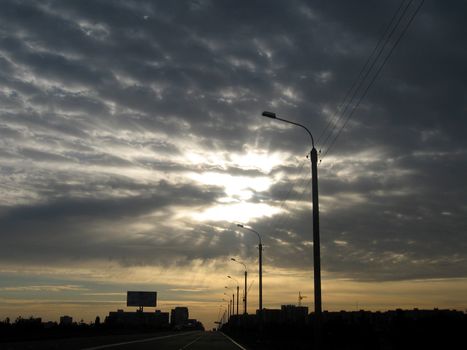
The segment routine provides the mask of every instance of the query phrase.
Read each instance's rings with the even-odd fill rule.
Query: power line
[[[286,195],[282,201],[282,203],[280,209],[282,209],[288,198],[295,186],[296,182],[291,182],[293,183],[290,183],[289,189]],[[297,172],[299,175],[299,179],[301,176],[301,174],[303,170],[305,163],[306,162],[302,162],[302,164],[298,172]]]
[[[305,196],[311,191],[311,187],[310,186],[312,180],[313,179],[309,178],[304,182],[303,183],[302,190],[299,194],[296,199],[296,202],[301,202],[303,201]],[[281,220],[281,224],[276,226],[276,230],[286,229],[284,228],[289,227],[292,219],[292,216],[288,215],[290,216],[286,216]]]
[[[351,87],[347,91],[344,97],[338,105],[336,110],[328,121],[325,127],[320,134],[317,139],[317,144],[323,136],[324,136],[331,125],[334,125],[333,129],[337,126],[337,122],[339,119],[338,114],[352,92],[357,86],[357,91],[360,85],[359,81],[362,76],[375,53],[392,26],[395,19],[398,14],[402,8],[406,0],[402,0],[385,29],[382,36],[381,35],[379,39],[373,50],[362,67]],[[329,137],[329,135],[323,143],[324,144]],[[331,130],[330,135],[334,132]]]
[[[359,106],[361,102],[371,87],[396,48],[399,43],[411,24],[421,8],[425,0],[422,0],[417,7],[410,18],[393,45],[374,75],[357,102],[353,107],[352,111],[348,115],[344,123],[339,130],[330,144],[326,151],[321,160],[323,160],[332,148],[334,145],[337,139],[340,135],[344,127],[345,127],[355,111]]]
[[[322,148],[324,148],[326,144],[329,139],[335,132],[338,128],[338,125],[344,117],[348,110],[358,93],[364,85],[366,80],[370,74],[383,53],[386,47],[396,31],[410,6],[414,0],[410,0],[399,15],[400,10],[405,2],[405,0],[403,0],[393,16],[383,35],[380,39],[376,46],[374,51],[379,51],[369,67],[366,71],[364,75],[359,82],[350,99],[345,106],[344,110],[337,119],[333,129],[327,136],[323,143]],[[384,39],[383,46],[379,47],[383,39]],[[393,26],[393,24],[396,17],[398,19]]]
[[[370,75],[384,51],[386,47],[401,23],[414,0],[409,0],[406,6],[404,6],[407,0],[402,0],[385,29],[383,34],[378,41],[372,52],[363,66],[354,82],[339,105],[336,112],[331,118],[324,129],[319,136],[318,140],[325,135],[329,128],[334,124],[322,145],[325,145],[331,136],[335,134],[321,160],[323,160],[332,148],[343,130],[380,73],[410,25],[413,21],[425,1],[421,1],[385,57],[379,66],[357,101],[352,107],[343,124],[338,128],[339,121],[343,119],[347,111],[356,97],[358,92],[364,87],[365,81]],[[295,181],[290,187],[285,198],[282,200],[280,209],[289,208],[287,202],[298,181]],[[274,230],[280,229],[291,220],[291,216],[282,216],[276,224]],[[308,179],[308,185],[304,186],[307,179],[303,179],[299,187],[303,187],[296,200],[300,202],[303,198],[309,185],[310,179]],[[338,114],[345,103],[345,107],[343,113]],[[301,172],[306,162],[304,162],[300,168],[299,173]],[[373,57],[377,51],[376,57]],[[350,100],[347,99],[351,96]]]
[[[293,182],[292,182],[288,192],[286,196],[281,202],[280,211],[288,211],[289,207],[287,203],[288,200],[290,196],[293,191],[297,186],[298,183],[300,182],[299,188],[303,186],[305,181],[307,181],[307,177],[303,176],[305,172],[303,170],[304,166],[308,163],[304,161],[300,167],[298,179],[297,179]],[[275,223],[274,227],[278,227],[282,226],[285,219],[284,215]],[[272,222],[270,220],[270,226],[272,226]]]
[[[295,180],[297,181],[290,182],[288,188],[287,192],[283,199],[279,202],[281,203],[280,206],[279,210],[281,210],[287,207],[287,203],[286,203],[288,199],[295,187],[298,182],[303,175],[303,169],[305,165],[306,162],[302,162],[300,168],[297,173],[298,173],[298,179]]]

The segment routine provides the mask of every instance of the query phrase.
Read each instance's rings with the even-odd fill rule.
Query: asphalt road
[[[194,332],[175,333],[152,335],[144,335],[128,337],[117,336],[97,337],[67,339],[14,343],[0,343],[0,349],[11,350],[44,350],[67,349],[94,350],[107,349],[124,350],[133,349],[144,350],[148,349],[165,350],[235,350],[244,349],[241,345],[237,344],[221,332],[206,332],[196,331]]]

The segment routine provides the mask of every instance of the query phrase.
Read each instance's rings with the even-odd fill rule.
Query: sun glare
[[[202,212],[193,214],[193,219],[200,221],[216,221],[239,222],[251,222],[262,217],[270,217],[280,212],[280,209],[264,203],[237,203],[235,204],[222,204],[211,207]]]
[[[245,154],[232,154],[231,157],[232,162],[238,166],[243,169],[256,169],[263,173],[268,173],[274,168],[285,162],[286,156],[278,153],[274,153],[270,154],[265,151],[249,151]]]
[[[272,179],[268,177],[262,176],[258,177],[238,176],[214,172],[205,172],[203,173],[193,173],[190,177],[194,180],[202,184],[223,187],[226,194],[229,197],[236,200],[247,200],[251,198],[254,192],[262,192],[268,190],[272,184]]]

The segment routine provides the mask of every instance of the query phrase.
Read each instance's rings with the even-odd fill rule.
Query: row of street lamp
[[[242,262],[233,258],[230,260],[240,264],[244,267],[244,299],[243,297],[244,305],[244,314],[248,313],[247,312],[247,276],[248,274],[246,265]],[[238,298],[237,299],[238,301]]]
[[[261,314],[263,308],[262,305],[262,242],[260,234],[255,230],[249,227],[247,227],[241,224],[237,224],[237,227],[247,230],[256,234],[258,238],[258,242],[259,270],[259,308]],[[245,280],[245,299],[246,297],[246,278]],[[246,306],[246,301],[245,304]]]
[[[256,234],[260,243],[258,247],[259,251],[259,309],[261,313],[262,307],[262,242],[261,237],[259,233],[253,229],[242,224],[237,224],[237,227],[247,230]],[[248,273],[246,264],[234,258],[231,258],[231,261],[241,264],[244,268],[244,297],[243,295],[244,309],[243,311],[245,315],[247,312],[247,300],[248,295],[247,282]],[[236,314],[239,315],[239,284],[238,280],[228,274],[227,278],[231,279],[236,282],[237,293]],[[235,294],[233,294],[231,300],[229,300],[228,315],[229,317],[234,314],[235,300]],[[231,289],[229,286],[225,286],[226,289]],[[226,293],[223,294],[227,295]]]
[[[263,111],[262,116],[290,124],[300,127],[306,131],[310,137],[312,149],[310,153],[312,184],[312,204],[313,226],[313,254],[314,284],[315,330],[315,348],[320,349],[322,344],[321,339],[322,306],[321,299],[321,277],[320,254],[319,208],[318,191],[318,176],[317,172],[318,154],[315,148],[314,139],[312,134],[307,127],[301,124],[278,117],[274,112]],[[238,227],[254,233],[258,236],[259,244],[259,306],[260,328],[262,324],[262,242],[260,234],[250,227],[247,227],[241,224],[237,224]],[[245,267],[244,308],[244,313],[247,314],[247,269],[245,264],[233,258],[230,260],[240,263]],[[232,300],[229,304],[229,317],[233,314],[233,307],[234,295],[232,295]],[[239,286],[237,280],[237,315],[238,313],[238,292]],[[230,275],[227,277],[233,279]]]

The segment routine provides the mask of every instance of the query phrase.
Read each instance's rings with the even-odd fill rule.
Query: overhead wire
[[[303,183],[302,190],[298,195],[296,198],[295,202],[302,202],[307,194],[312,191],[311,190],[311,183],[312,179],[311,178],[307,178],[305,182]],[[286,227],[290,227],[291,221],[292,221],[292,217],[293,216],[289,215],[287,217],[286,215],[282,221],[281,225],[276,227],[276,230],[280,231],[285,229]]]
[[[296,182],[291,182],[288,190],[286,195],[282,201],[280,208],[281,209],[282,209],[291,193],[295,186]],[[300,168],[297,173],[299,174],[299,178],[300,177],[303,170],[304,166],[306,162],[302,162],[302,164]]]
[[[395,29],[399,24],[413,0],[409,0],[408,5],[405,7],[396,24],[393,23],[396,19],[404,4],[408,0],[402,0],[385,29],[382,35],[357,76],[357,78],[347,92],[337,109],[336,113],[331,117],[326,126],[319,136],[317,142],[323,137],[329,128],[334,122],[334,126],[326,138],[323,144],[327,143],[326,142],[333,133],[338,123],[342,117],[338,115],[338,113],[342,107],[346,104],[343,114],[347,111],[349,105],[354,99],[356,94],[381,55],[382,51],[381,49],[371,64],[370,63],[384,39],[386,41],[382,47],[383,51],[387,44],[387,40],[391,37]],[[287,203],[290,195],[295,188],[298,181],[294,181],[290,187],[285,197],[281,202],[280,211],[286,210],[287,211],[289,207]],[[275,225],[275,229],[281,229],[287,219],[283,215]],[[301,201],[306,190],[305,186],[299,196]],[[304,178],[299,187],[304,187],[304,182],[308,179]],[[299,172],[300,172],[306,162],[303,162]],[[388,33],[393,25],[394,27],[388,36]],[[346,102],[351,94],[350,100],[346,103]],[[370,66],[367,71],[368,64]]]
[[[380,65],[377,67],[375,72],[359,97],[356,103],[354,103],[350,111],[342,124],[338,126],[360,90],[365,86],[365,82],[375,67],[377,63],[406,14],[414,0],[402,0],[385,29],[383,33],[359,73],[356,79],[338,106],[335,112],[326,125],[320,134],[317,140],[318,141],[328,133],[322,145],[324,147],[333,134],[334,135],[321,159],[321,161],[325,158],[334,145],[339,136],[375,81],[377,77],[385,65],[419,11],[425,0],[421,1],[392,46]],[[289,188],[285,197],[281,202],[280,210],[289,209],[288,200],[299,180],[295,180]],[[302,187],[300,194],[296,197],[298,202],[302,201],[306,191],[310,186],[311,179],[303,178],[298,188]],[[274,226],[274,230],[280,230],[288,224],[291,219],[290,215],[286,216],[283,214]],[[299,179],[302,177],[301,173],[304,166],[307,162],[303,162],[299,172]],[[274,220],[270,221],[271,226]]]
[[[308,173],[308,169],[303,170],[307,162],[303,161],[299,171],[297,172],[298,176],[296,180],[292,182],[290,186],[286,196],[285,197],[281,202],[279,209],[282,212],[287,212],[289,209],[288,201],[290,196],[297,187],[297,183],[298,185],[299,183],[298,188],[302,187],[304,183],[307,179],[308,178],[304,176],[306,171]],[[271,227],[274,222],[274,228],[281,227],[283,224],[284,219],[285,221],[285,216],[281,216],[277,219],[279,221],[275,222],[271,221],[270,222]]]
[[[301,200],[301,196],[304,190],[303,191],[304,187],[306,190],[306,182],[307,184],[310,180],[311,179],[307,176],[308,177],[303,177],[301,181],[299,186],[297,186],[297,193],[301,193],[297,195],[299,196],[295,196],[295,198],[294,202],[300,201]],[[277,225],[278,227],[283,226],[283,221],[287,220],[285,218],[284,216],[281,223],[280,221]],[[287,203],[284,207],[285,210],[284,211],[288,212],[290,207]],[[302,188],[302,192],[298,192],[298,189]]]
[[[394,43],[380,65],[362,94],[361,95],[357,102],[353,107],[342,126],[341,126],[324,154],[321,159],[322,161],[332,148],[343,130],[354,113],[368,92],[371,87],[391,56],[397,46],[405,34],[418,13],[422,6],[425,0],[421,0],[419,4],[414,11],[405,26],[402,30]]]
[[[335,130],[339,129],[339,124],[344,117],[354,100],[358,93],[364,85],[366,80],[370,74],[383,53],[385,49],[398,27],[408,10],[413,1],[414,0],[409,0],[401,13],[399,14],[400,10],[403,6],[406,0],[402,0],[402,1],[398,8],[394,14],[385,31],[376,45],[374,51],[378,51],[377,55],[374,58],[363,76],[359,79],[357,79],[358,83],[356,87],[353,91],[352,95],[350,99],[345,105],[344,109],[337,118],[334,124],[333,128],[327,135],[322,145],[321,149],[325,148],[327,142],[332,135],[335,134]],[[368,57],[371,58],[372,54]],[[384,43],[381,45],[382,41]]]
[[[344,97],[337,106],[336,110],[328,121],[323,129],[317,139],[317,144],[326,133],[331,125],[337,125],[337,120],[339,119],[338,114],[352,92],[356,88],[358,89],[360,79],[365,71],[375,53],[392,26],[398,14],[402,8],[406,0],[402,0],[385,29],[379,39],[373,50],[360,70],[356,78],[351,86],[347,91]],[[324,142],[325,143],[328,138],[328,136]],[[332,131],[329,133],[332,134]]]

